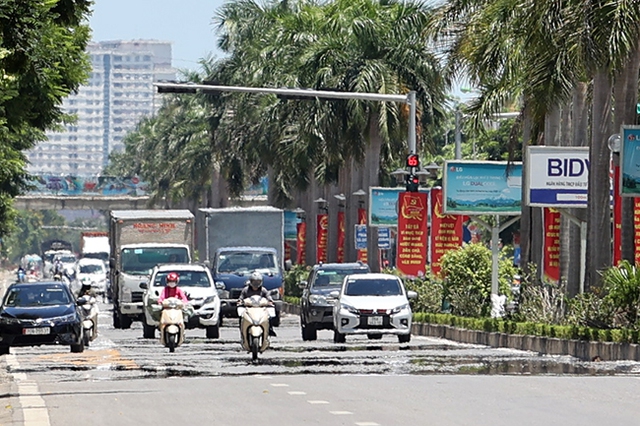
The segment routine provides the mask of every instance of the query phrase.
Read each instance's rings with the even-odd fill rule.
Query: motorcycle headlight
[[[327,300],[325,296],[321,295],[317,295],[313,294],[315,295],[310,295],[309,299],[309,303],[313,305],[318,304],[327,304]]]
[[[404,304],[402,305],[397,307],[393,309],[392,308],[391,314],[397,314],[404,310],[409,308],[409,304]]]
[[[354,307],[350,305],[344,303],[340,303],[340,308],[346,310],[351,313],[357,315],[359,314],[359,311]]]

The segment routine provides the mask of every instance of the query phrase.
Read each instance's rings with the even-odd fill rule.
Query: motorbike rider
[[[54,261],[53,268],[53,275],[60,275],[61,278],[63,274],[63,265],[61,259],[58,257],[56,257]]]
[[[24,282],[26,275],[25,269],[21,266],[20,266],[17,271],[17,278],[19,282]]]
[[[237,303],[237,306],[243,306],[245,299],[257,295],[268,300],[271,306],[275,305],[273,300],[268,291],[263,286],[263,276],[260,272],[254,271],[250,276],[245,286],[242,290]],[[272,318],[270,318],[269,325],[269,336],[276,336],[272,323]]]
[[[188,304],[188,300],[187,296],[183,290],[178,287],[179,277],[178,273],[174,272],[169,272],[166,277],[166,285],[160,295],[158,301],[160,305],[164,299],[171,297],[175,297],[179,299],[186,305]]]

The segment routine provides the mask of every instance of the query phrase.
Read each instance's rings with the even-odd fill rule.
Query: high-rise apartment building
[[[63,107],[66,112],[77,117],[76,122],[65,126],[64,132],[47,132],[48,141],[41,143],[27,155],[30,162],[29,173],[71,174],[79,176],[96,175],[107,165],[110,152],[123,149],[123,138],[128,131],[132,130],[142,117],[154,114],[161,105],[161,95],[157,94],[152,82],[163,80],[175,80],[176,73],[171,64],[171,43],[153,40],[135,40],[131,41],[108,41],[88,44],[87,50],[92,64],[92,71],[86,85],[81,86],[77,94],[70,95],[64,102]]]

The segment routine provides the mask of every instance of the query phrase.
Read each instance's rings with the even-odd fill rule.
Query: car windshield
[[[219,255],[217,263],[217,272],[222,273],[245,273],[256,270],[266,273],[277,273],[278,269],[276,263],[274,254],[270,252],[251,252],[239,251],[237,252],[224,252]]]
[[[58,259],[63,263],[75,263],[77,259],[72,255],[69,255],[65,256],[60,256],[56,259]]]
[[[96,259],[104,261],[107,261],[109,257],[109,253],[103,252],[98,252],[94,253],[85,253],[83,256],[86,258]]]
[[[323,288],[332,287],[338,287],[342,285],[344,279],[347,275],[367,273],[368,271],[365,269],[337,269],[325,270],[319,269],[316,273],[315,279],[312,285],[313,288],[319,287]]]
[[[79,272],[83,274],[95,274],[101,273],[105,272],[103,266],[96,264],[87,264],[83,265],[80,265]]]
[[[9,289],[5,298],[4,306],[9,307],[29,307],[40,306],[67,305],[72,302],[67,291],[61,286],[47,286],[31,285],[27,286],[16,287]]]
[[[122,271],[129,274],[139,274],[146,275],[150,273],[150,270],[158,264],[167,263],[189,263],[189,258],[187,248],[166,247],[168,248],[154,247],[147,248],[126,248],[122,250]]]
[[[344,294],[350,296],[391,296],[402,295],[402,289],[398,280],[396,279],[348,279],[344,293]]]
[[[211,287],[211,283],[208,274],[204,271],[175,271],[179,276],[178,287]],[[166,286],[166,276],[170,271],[163,271],[157,273],[154,279],[154,286],[159,286],[163,287]]]

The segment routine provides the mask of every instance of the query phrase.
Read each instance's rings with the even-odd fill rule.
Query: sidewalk
[[[6,361],[3,356],[0,356],[0,401],[3,401],[0,405],[0,425],[6,425],[13,424],[13,415],[15,409],[13,403],[17,403],[16,399],[11,395],[15,392],[14,382],[12,376],[8,373],[7,368]],[[6,288],[12,281],[12,271],[0,270],[0,301],[4,295]]]

